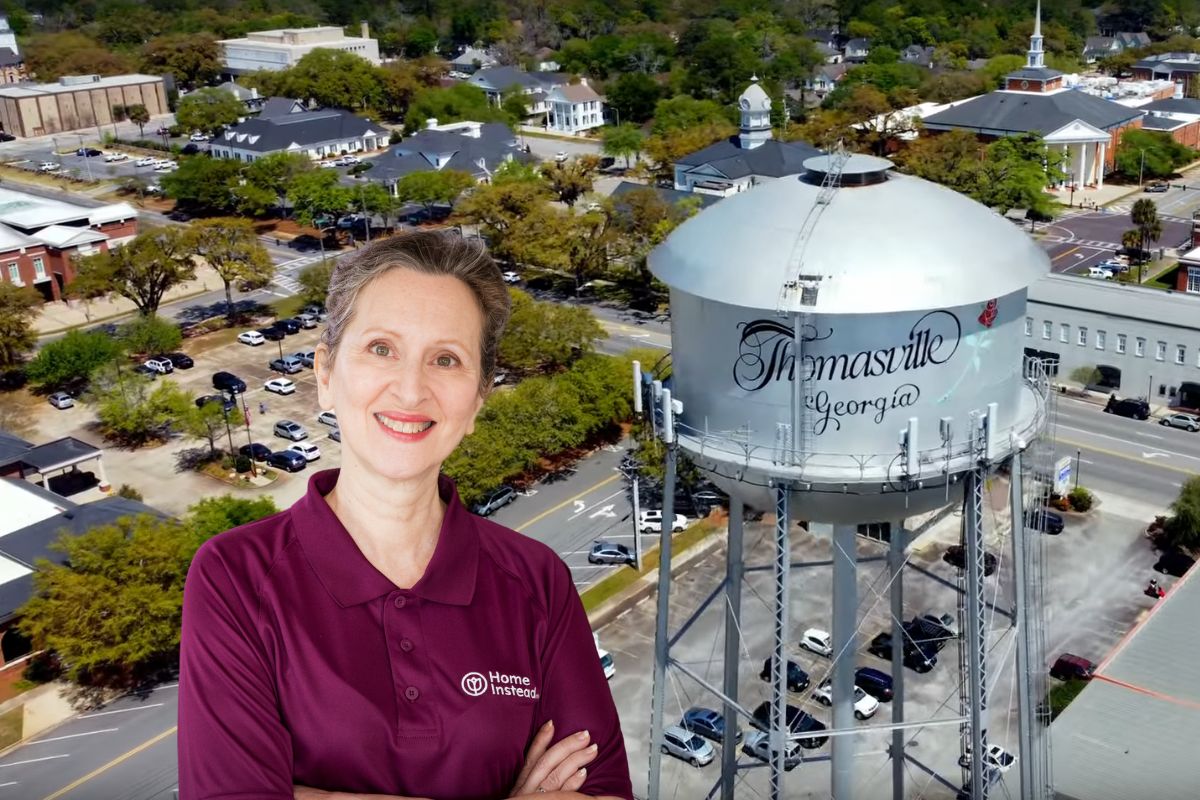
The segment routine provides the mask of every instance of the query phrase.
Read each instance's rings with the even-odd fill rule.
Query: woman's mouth
[[[431,420],[416,422],[401,421],[384,416],[376,413],[375,417],[382,425],[390,430],[400,434],[413,435],[420,434],[431,428],[435,423]]]

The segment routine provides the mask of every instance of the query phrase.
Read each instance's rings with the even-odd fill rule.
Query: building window
[[[1185,364],[1186,358],[1186,347],[1182,345],[1177,345],[1175,356],[1175,363],[1179,365]]]
[[[1106,350],[1106,332],[1102,330],[1096,330],[1095,347],[1099,350]]]
[[[1050,340],[1052,336],[1052,322],[1048,321],[1044,321],[1042,328],[1042,338],[1045,340]]]
[[[1116,347],[1116,352],[1119,354],[1123,354],[1126,352],[1127,338],[1125,334],[1117,334]]]
[[[1078,330],[1077,343],[1080,346],[1086,346],[1088,339],[1088,327],[1080,326]]]
[[[7,266],[11,283],[19,285],[22,283],[20,276],[19,267],[17,263],[12,263]]]
[[[1146,340],[1141,337],[1136,337],[1135,354],[1138,357],[1145,357],[1145,350]]]
[[[1060,333],[1059,338],[1061,343],[1069,343],[1069,332],[1070,328],[1068,324],[1062,323],[1060,326]]]
[[[1166,342],[1158,341],[1156,347],[1156,355],[1155,357],[1157,361],[1161,361],[1165,360],[1166,348]]]
[[[1033,326],[1033,319],[1030,317],[1025,317],[1025,336],[1032,336]]]
[[[1200,293],[1200,268],[1192,267],[1188,267],[1186,291],[1190,293]]]

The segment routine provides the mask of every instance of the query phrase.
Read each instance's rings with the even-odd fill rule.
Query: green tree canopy
[[[656,104],[662,95],[662,91],[657,82],[649,75],[643,72],[622,73],[605,88],[605,102],[610,108],[614,109],[622,123],[644,123],[654,115]]]
[[[1168,518],[1164,527],[1164,534],[1167,541],[1171,546],[1194,551],[1200,548],[1200,477],[1194,476],[1188,478],[1181,487],[1178,497],[1171,505],[1172,516]]]
[[[176,107],[176,123],[186,129],[212,134],[216,133],[226,126],[236,123],[245,113],[245,109],[240,101],[231,92],[215,87],[205,87],[197,90],[181,98]]]
[[[1122,132],[1120,145],[1116,150],[1115,162],[1117,170],[1127,177],[1136,179],[1169,177],[1180,167],[1195,159],[1197,152],[1177,142],[1168,133],[1129,128]]]
[[[126,107],[127,115],[129,120],[138,125],[139,129],[139,136],[144,136],[144,126],[149,123],[151,117],[148,110],[144,104],[134,104]]]
[[[95,406],[98,419],[107,437],[126,446],[138,447],[152,441],[164,441],[175,431],[183,429],[189,416],[195,407],[192,397],[171,380],[157,380],[123,369],[119,370],[105,367],[94,372],[90,389],[91,401]]]
[[[242,166],[236,161],[200,155],[181,158],[178,169],[163,176],[161,182],[165,194],[186,207],[220,213],[232,213],[238,205],[238,196],[233,192],[241,178]]]
[[[722,105],[711,100],[699,100],[683,95],[657,101],[651,131],[654,136],[662,136],[668,133],[686,131],[708,125],[716,125],[732,127],[729,114]]]
[[[483,90],[467,83],[460,83],[451,87],[423,88],[416,93],[405,116],[406,133],[414,133],[425,127],[427,120],[432,118],[444,123],[467,120],[482,122],[502,122],[510,125],[514,122],[505,111],[489,103]]]
[[[222,68],[221,51],[215,37],[207,32],[167,34],[155,37],[146,43],[141,49],[141,69],[149,74],[172,73],[177,83],[188,89],[209,84],[217,78]]]
[[[408,174],[398,180],[395,187],[397,198],[404,202],[419,203],[429,211],[435,204],[452,205],[464,191],[476,185],[474,178],[467,173],[457,170],[446,169],[441,171],[431,170],[421,171]]]
[[[234,314],[232,295],[233,283],[237,283],[242,291],[261,288],[269,284],[274,275],[275,267],[267,251],[259,241],[257,234],[249,220],[229,217],[199,220],[193,223],[187,233],[187,246],[193,254],[205,260],[222,280],[227,300],[227,316],[231,321]]]
[[[19,364],[24,356],[36,343],[36,335],[34,331],[33,324],[41,304],[41,298],[32,287],[18,287],[10,283],[0,281],[0,368],[7,368]]]
[[[510,289],[512,311],[500,345],[499,361],[507,367],[526,372],[554,370],[567,364],[580,352],[589,352],[593,349],[595,341],[604,337],[604,331],[590,311],[583,306],[568,306],[536,300],[520,290]]]
[[[638,127],[628,123],[617,126],[606,126],[601,130],[602,144],[602,151],[606,155],[614,157],[623,157],[628,168],[630,161],[630,156],[639,156],[646,140]]]
[[[20,43],[27,70],[43,81],[54,81],[64,75],[94,74],[107,75],[126,74],[135,71],[131,59],[108,48],[90,36],[74,31],[55,33],[39,33]]]
[[[46,344],[29,364],[25,372],[31,382],[47,389],[66,387],[78,388],[84,385],[95,370],[105,365],[113,363],[123,355],[123,349],[119,341],[102,332],[73,329],[61,338]]]
[[[143,354],[148,355],[168,353],[179,347],[182,341],[182,332],[179,325],[171,321],[154,315],[140,316],[118,329],[118,337],[125,351],[132,354]]]
[[[592,190],[600,161],[596,156],[588,154],[567,161],[544,165],[542,172],[552,192],[556,195],[558,200],[570,207],[584,194]]]
[[[84,257],[79,261],[76,278],[68,288],[69,293],[81,298],[92,298],[118,294],[132,301],[142,315],[151,315],[156,312],[166,292],[177,285],[195,279],[195,267],[187,250],[185,232],[177,228],[146,228],[132,241],[121,247]]]
[[[291,182],[297,175],[317,169],[310,158],[298,153],[279,152],[269,154],[252,162],[244,169],[244,177],[246,182],[276,196],[279,207],[286,210],[288,203],[288,192]]]
[[[326,48],[317,48],[304,55],[296,64],[281,75],[280,91],[287,96],[314,100],[319,106],[358,109],[378,106],[382,99],[382,85],[380,71],[359,55],[345,51]]]
[[[351,189],[340,184],[338,175],[335,171],[318,169],[299,173],[293,176],[288,186],[288,194],[295,210],[295,217],[302,224],[312,226],[322,217],[332,217],[334,221],[347,212],[352,199]]]
[[[323,305],[328,294],[332,270],[335,262],[331,260],[324,260],[305,267],[300,273],[298,279],[301,289],[300,295],[306,302]]]

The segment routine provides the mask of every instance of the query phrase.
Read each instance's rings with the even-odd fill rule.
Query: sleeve
[[[555,723],[556,741],[580,730],[587,729],[598,748],[597,758],[588,766],[588,775],[580,793],[593,796],[612,796],[633,800],[629,767],[616,708],[598,656],[591,629],[568,567],[555,556],[549,581],[548,602],[548,627],[542,655],[542,692],[539,711],[540,720],[552,719]]]
[[[201,547],[189,569],[185,585],[181,642],[181,660],[178,734],[179,800],[293,800],[293,760],[291,736],[279,717],[270,661],[254,622],[256,603],[253,588],[236,584],[213,540]]]

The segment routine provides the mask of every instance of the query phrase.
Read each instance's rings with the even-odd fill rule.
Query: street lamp
[[[1075,189],[1075,176],[1073,172],[1068,173],[1070,189],[1069,208],[1073,208],[1073,197]]]
[[[1140,157],[1139,178],[1139,188],[1143,186],[1144,166],[1144,156],[1145,152],[1144,148],[1139,148]]]

